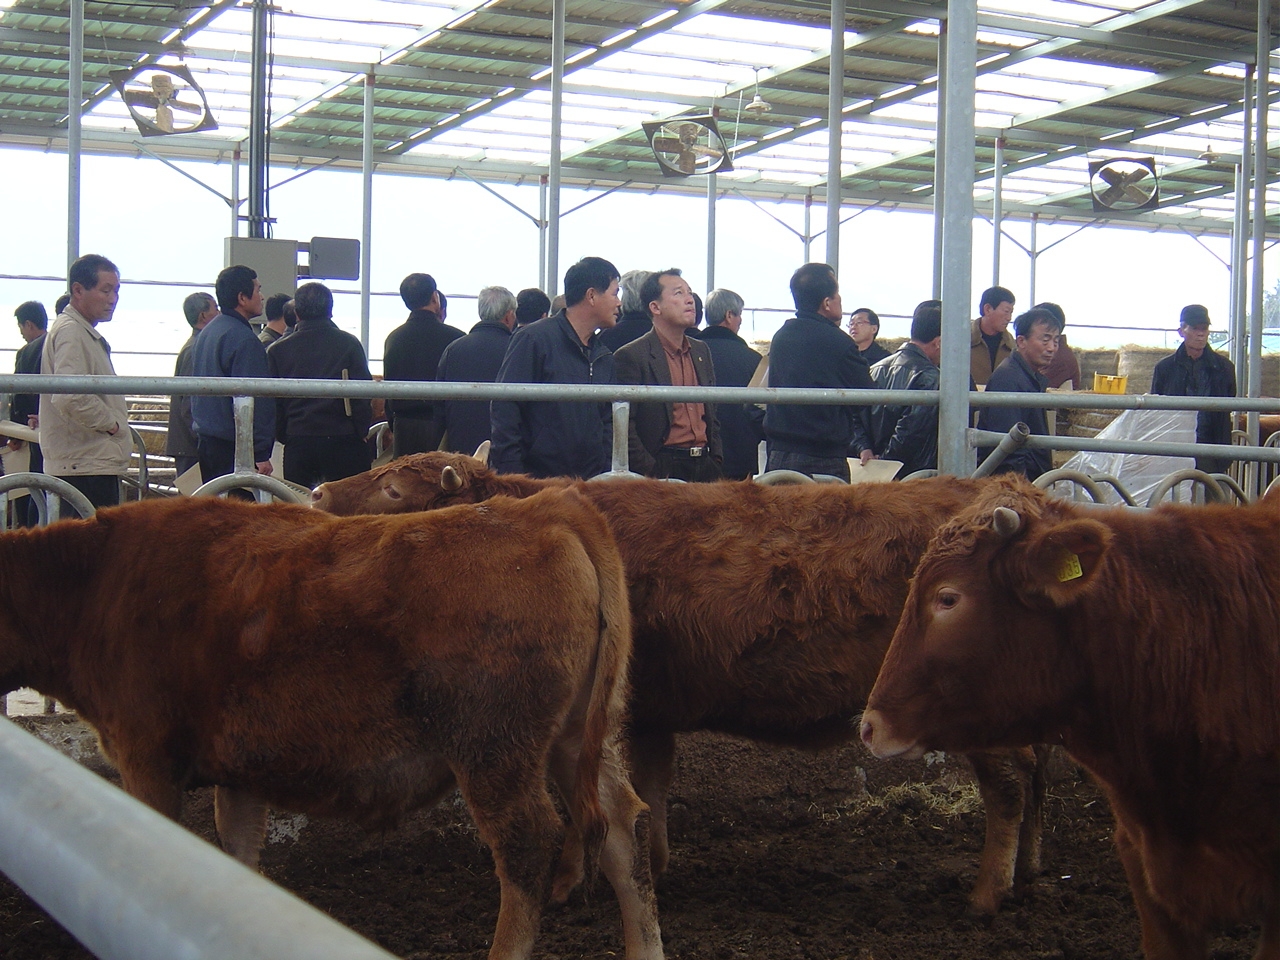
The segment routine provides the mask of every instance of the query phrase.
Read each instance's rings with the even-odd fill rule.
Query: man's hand
[[[255,463],[255,468],[260,475],[267,476],[271,476],[273,472],[272,462],[269,459],[264,461]]]
[[[20,450],[23,445],[23,441],[15,438],[10,438],[7,444],[9,450],[14,451]]]
[[[39,417],[35,414],[31,414],[27,416],[28,426],[32,429],[39,429]]]
[[[877,459],[872,449],[864,449],[859,453],[861,465],[865,467],[870,460]]]
[[[119,426],[118,421],[117,423],[113,423],[113,427],[107,431],[108,435],[113,437],[117,435],[119,431]]]

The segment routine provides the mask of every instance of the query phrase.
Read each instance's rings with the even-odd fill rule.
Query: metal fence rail
[[[6,720],[0,725],[0,869],[101,960],[394,960],[393,956],[247,868]]]

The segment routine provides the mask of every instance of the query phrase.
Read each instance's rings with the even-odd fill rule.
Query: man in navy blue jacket
[[[218,276],[214,290],[221,313],[204,328],[196,339],[191,374],[196,377],[243,377],[266,378],[269,374],[265,348],[248,322],[263,313],[263,299],[257,273],[247,266],[235,265],[224,269]],[[193,396],[191,402],[193,425],[197,434],[202,478],[203,482],[234,472],[235,428],[231,397]],[[275,431],[275,400],[259,396],[254,403],[253,457],[257,471],[264,476],[272,473],[271,456]]]
[[[1035,307],[1014,320],[1016,350],[993,371],[986,388],[987,392],[1013,392],[1042,393],[1046,391],[1047,381],[1043,374],[1056,353],[1062,328],[1061,321],[1052,311]],[[1028,426],[1032,436],[1048,436],[1047,417],[1044,407],[983,407],[978,418],[978,429],[1006,433],[1020,420]],[[1024,447],[1009,455],[995,472],[1020,472],[1032,481],[1052,468],[1052,451],[1045,449],[1032,449]],[[991,448],[978,450],[979,463],[991,452]]]
[[[828,264],[812,263],[801,266],[789,281],[797,316],[786,321],[772,341],[769,357],[769,383],[770,387],[847,388],[873,388],[869,367],[853,340],[839,328],[844,314],[836,275]],[[863,407],[845,405],[769,404],[763,425],[768,446],[767,470],[788,469],[809,475],[825,474],[849,481],[848,457],[852,452],[865,461],[873,457]]]
[[[466,335],[451,342],[440,358],[437,381],[468,382],[494,382],[506,353],[517,318],[517,297],[504,287],[492,286],[480,290],[476,307],[481,320]],[[442,402],[445,443],[447,450],[473,455],[481,444],[490,438],[490,402],[486,400],[450,400]]]
[[[614,327],[619,306],[617,267],[602,258],[587,256],[570,267],[564,278],[565,309],[527,326],[514,334],[496,381],[516,383],[616,384],[614,358],[596,332]],[[525,472],[539,477],[570,476],[588,478],[610,470],[612,439],[611,403],[605,402],[565,401],[494,401],[491,405],[492,445],[490,463],[497,472]]]

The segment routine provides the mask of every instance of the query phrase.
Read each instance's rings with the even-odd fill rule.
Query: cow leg
[[[630,737],[630,750],[633,786],[642,801],[650,808],[650,852],[651,874],[655,878],[666,871],[669,861],[667,798],[674,775],[676,745],[674,733],[667,732],[652,733],[632,733]]]
[[[550,887],[553,864],[563,838],[562,823],[549,795],[543,773],[530,770],[493,767],[476,776],[459,771],[458,785],[480,835],[491,850],[501,889],[499,915],[488,960],[526,960],[531,954]]]
[[[601,804],[610,827],[601,853],[601,868],[612,885],[619,902],[623,925],[627,960],[663,960],[663,950],[650,864],[651,856],[649,851],[650,815],[645,805],[632,789],[627,777],[625,767],[615,748],[606,746],[601,766],[600,787]]]
[[[1043,822],[1043,807],[1047,786],[1047,767],[1052,748],[1047,745],[1037,745],[1033,747],[1012,751],[1012,758],[1015,768],[1019,769],[1026,785],[1013,881],[1015,890],[1021,893],[1037,879],[1041,871],[1041,861]]]
[[[177,822],[181,821],[183,805],[183,792],[171,779],[157,774],[158,765],[149,764],[143,765],[132,762],[127,758],[121,757],[115,761],[121,776],[122,787],[128,794],[162,814]]]
[[[1118,853],[1127,876],[1141,924],[1143,953],[1146,960],[1204,960],[1208,955],[1208,937],[1205,929],[1188,927],[1178,922],[1151,894],[1140,851],[1127,829],[1117,822],[1115,838]]]
[[[970,896],[969,912],[979,915],[992,915],[996,913],[1002,900],[1012,889],[1020,835],[1029,786],[1009,750],[969,753],[983,801],[986,826],[985,840],[975,887]]]
[[[242,790],[225,786],[216,786],[214,799],[216,831],[223,850],[229,855],[251,869],[258,869],[260,853],[265,838],[268,816],[268,805],[260,799]]]

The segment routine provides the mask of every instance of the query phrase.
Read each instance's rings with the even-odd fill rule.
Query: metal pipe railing
[[[971,474],[971,478],[980,478],[992,475],[999,466],[1014,452],[1026,445],[1031,435],[1029,427],[1024,423],[1018,422],[1011,427],[1006,435],[1002,436],[998,444],[976,469]]]
[[[0,722],[0,849],[0,869],[101,960],[223,960],[395,960],[389,954],[87,770],[10,722]]]
[[[1124,440],[1104,440],[1096,438],[1083,438],[1040,436],[1031,436],[1025,444],[1031,448],[1072,451],[1087,451],[1117,453],[1140,453],[1150,455],[1194,458],[1204,456],[1226,459],[1253,460],[1280,464],[1280,449],[1236,445]],[[970,429],[968,433],[970,442],[979,447],[993,446],[1007,436],[999,432]]]

